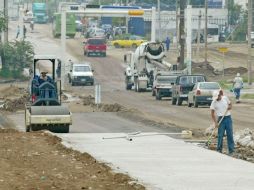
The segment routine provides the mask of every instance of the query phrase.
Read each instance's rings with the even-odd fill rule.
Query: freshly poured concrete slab
[[[141,183],[145,184],[148,189],[181,190],[252,190],[254,186],[254,165],[250,163],[240,160],[190,144],[162,135],[155,135],[139,137],[134,137],[132,141],[129,141],[124,138],[103,140],[103,137],[111,137],[126,136],[126,134],[120,133],[90,133],[88,134],[56,134],[63,139],[63,144],[81,152],[87,152],[100,161],[107,163],[114,168],[119,168],[121,172],[127,173],[132,177],[139,180]]]

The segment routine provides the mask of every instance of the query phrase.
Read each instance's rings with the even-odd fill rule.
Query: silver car
[[[195,84],[193,88],[188,94],[188,106],[190,107],[192,106],[197,107],[200,105],[210,105],[212,101],[212,95],[214,91],[220,91],[222,90],[219,84],[220,83],[214,82],[199,82]]]

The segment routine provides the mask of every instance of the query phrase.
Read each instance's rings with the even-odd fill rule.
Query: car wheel
[[[157,92],[156,95],[156,100],[161,100],[161,97],[159,92]]]
[[[90,57],[90,53],[87,52],[86,55],[88,57]]]
[[[138,82],[137,81],[136,88],[137,92],[140,92],[140,90]]]
[[[188,107],[192,107],[192,103],[189,103],[188,101]]]
[[[116,48],[120,48],[120,45],[117,43],[115,43],[114,46]]]
[[[176,105],[177,99],[172,97],[172,105]]]
[[[87,54],[87,52],[85,50],[84,53],[85,57]]]
[[[135,44],[132,44],[132,48],[137,48],[137,44],[133,43]]]
[[[195,97],[194,102],[194,107],[197,108],[198,108],[198,103]]]
[[[177,105],[180,106],[182,105],[182,101],[183,101],[179,96],[177,99]]]
[[[75,86],[75,84],[72,80],[71,85],[74,86]]]
[[[152,96],[155,96],[156,94],[154,90],[152,90]]]

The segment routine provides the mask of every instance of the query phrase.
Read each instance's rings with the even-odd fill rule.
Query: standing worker
[[[34,29],[34,22],[35,21],[31,20],[30,25],[31,31],[35,30]]]
[[[213,94],[213,100],[210,107],[211,111],[211,116],[216,128],[218,128],[218,137],[217,150],[218,152],[222,152],[223,144],[223,137],[226,130],[227,137],[228,151],[229,155],[231,155],[234,153],[234,146],[233,131],[231,115],[230,110],[232,109],[232,105],[230,101],[227,96],[223,96],[222,92],[215,91]],[[219,121],[220,122],[220,126],[218,126]]]
[[[167,37],[165,42],[166,44],[166,50],[169,51],[170,45],[170,39],[171,38]]]
[[[26,36],[26,32],[27,30],[25,24],[23,27],[23,37],[25,40]]]
[[[238,72],[233,82],[233,90],[235,94],[236,99],[236,103],[240,103],[240,92],[243,87],[243,80],[240,76],[240,72],[239,74]]]
[[[20,32],[20,26],[18,24],[16,32],[16,40],[19,36]]]

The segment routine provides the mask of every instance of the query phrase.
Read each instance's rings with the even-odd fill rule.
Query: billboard
[[[222,8],[223,3],[222,0],[208,0],[208,7],[211,8]]]
[[[222,8],[223,6],[223,1],[226,1],[224,0],[208,0],[208,7],[211,8]],[[190,2],[193,7],[200,8],[205,6],[205,1],[203,0],[190,0]]]

